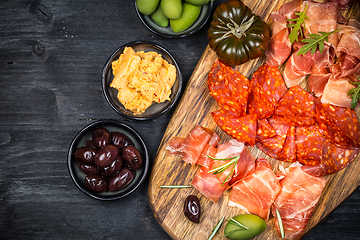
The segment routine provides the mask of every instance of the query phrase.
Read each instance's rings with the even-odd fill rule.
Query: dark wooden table
[[[147,192],[148,180],[135,192],[123,199],[107,202],[93,199],[79,191],[72,181],[68,172],[66,161],[68,148],[75,134],[88,124],[97,119],[116,119],[124,122],[138,130],[148,145],[151,162],[155,157],[157,149],[173,111],[153,120],[144,122],[132,121],[117,114],[107,103],[102,93],[100,82],[103,65],[115,49],[128,42],[138,40],[148,40],[159,44],[171,51],[179,63],[186,84],[208,43],[206,35],[208,24],[200,31],[194,35],[183,39],[167,39],[156,35],[147,30],[137,17],[132,0],[106,1],[70,1],[32,0],[28,1],[9,0],[0,2],[0,187],[0,239],[170,239],[157,222],[154,217],[149,206]],[[358,190],[303,239],[360,239],[358,232],[360,225],[360,190]],[[215,7],[226,0],[216,0]]]

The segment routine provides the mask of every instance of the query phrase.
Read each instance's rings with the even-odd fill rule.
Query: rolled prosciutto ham
[[[233,207],[237,207],[249,213],[255,214],[259,216],[265,220],[268,220],[271,206],[275,198],[278,194],[281,188],[278,180],[271,168],[271,164],[265,159],[259,158],[256,163],[255,171],[249,176],[240,181],[232,187],[232,191],[230,197],[229,206]]]
[[[301,238],[304,232],[306,226],[312,214],[326,184],[327,180],[321,176],[325,171],[320,165],[314,166],[308,166],[298,166],[294,168],[280,181],[281,189],[272,206],[272,214],[277,217],[276,210],[279,211],[282,221],[285,233],[285,238],[291,240],[296,240]],[[280,237],[280,231],[278,221],[276,221],[276,226]]]
[[[230,162],[232,160],[215,160],[211,159],[210,166],[202,166],[198,171],[193,179],[192,184],[199,192],[210,200],[214,202],[218,201],[225,190],[233,184],[249,175],[254,171],[255,167],[254,157],[251,154],[250,150],[243,144],[234,139],[227,142],[219,144],[217,148],[217,151],[214,157],[217,159],[228,159],[233,157],[240,156],[240,157],[235,166],[233,165],[230,166],[220,174],[213,174],[212,170],[222,166]]]
[[[184,162],[194,165],[196,164],[206,146],[212,138],[218,139],[216,133],[209,129],[201,126],[197,124],[187,135],[185,138],[177,137],[171,139],[166,147],[170,155],[177,155],[182,157]]]

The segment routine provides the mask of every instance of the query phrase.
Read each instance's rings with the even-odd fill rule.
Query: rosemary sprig
[[[333,33],[338,32],[340,29],[329,32],[325,32],[319,31],[320,34],[309,34],[308,36],[312,38],[308,38],[302,39],[302,43],[303,42],[307,43],[300,48],[297,54],[298,55],[303,55],[307,53],[310,49],[312,55],[314,54],[318,46],[319,46],[319,50],[321,54],[322,53],[324,49],[324,42],[325,40],[328,41],[328,36],[332,34]]]
[[[232,224],[238,227],[238,229],[232,231],[224,235],[224,237],[226,237],[231,234],[238,231],[244,230],[248,230],[249,228],[239,222],[233,218],[229,217],[230,220],[228,220],[226,221],[230,224]]]
[[[218,231],[222,224],[225,217],[222,217],[212,231],[211,235],[209,236],[208,240],[211,240],[215,235]]]
[[[161,185],[160,188],[189,188],[192,186],[188,185]]]
[[[206,156],[214,160],[222,160],[220,161],[227,160],[231,160],[231,161],[225,164],[213,169],[207,172],[209,173],[213,173],[214,175],[218,174],[218,178],[222,172],[223,172],[228,168],[233,165],[234,165],[233,169],[232,170],[227,176],[222,184],[223,186],[233,172],[237,163],[240,158],[240,156],[239,155],[231,158],[221,159],[214,158],[208,155]]]
[[[276,213],[277,217],[280,230],[281,238],[285,238],[285,236],[282,220],[280,214],[278,210],[279,209],[276,209]]]
[[[291,44],[292,44],[296,41],[298,41],[298,36],[299,30],[302,38],[304,36],[302,26],[303,24],[305,28],[305,24],[304,20],[306,19],[309,20],[308,16],[305,13],[308,7],[308,5],[306,5],[304,10],[303,12],[295,13],[295,15],[299,16],[296,18],[290,19],[286,19],[286,21],[293,22],[293,21],[297,23],[289,24],[286,27],[293,28],[289,36]]]
[[[347,94],[349,97],[350,95],[352,99],[351,104],[351,108],[354,109],[355,109],[355,108],[357,104],[360,99],[360,82],[353,82],[349,81],[351,84],[356,85],[356,88],[350,89]],[[360,77],[360,75],[358,78],[359,81]]]

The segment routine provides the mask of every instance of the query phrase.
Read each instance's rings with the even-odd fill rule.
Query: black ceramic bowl
[[[181,93],[182,85],[182,76],[178,65],[174,57],[166,49],[161,46],[157,44],[145,41],[136,41],[124,45],[117,49],[110,57],[106,63],[103,69],[102,76],[102,85],[103,93],[107,101],[114,110],[123,115],[131,119],[140,120],[147,120],[152,119],[158,117],[166,112],[172,108],[178,99]],[[171,90],[170,101],[166,101],[161,103],[155,103],[150,106],[144,113],[140,114],[135,114],[131,111],[126,109],[117,98],[118,90],[109,86],[114,77],[112,71],[112,62],[118,59],[123,52],[126,47],[132,47],[136,51],[141,51],[148,52],[150,51],[159,53],[167,62],[175,66],[176,70],[176,79],[174,84]]]
[[[187,29],[181,32],[177,32],[177,33],[172,30],[170,26],[166,27],[161,27],[154,22],[149,15],[144,15],[138,11],[136,4],[136,0],[135,2],[135,8],[138,16],[141,21],[145,27],[154,33],[167,38],[181,38],[189,36],[195,33],[201,29],[204,26],[211,15],[212,9],[214,5],[214,1],[210,1],[209,3],[202,6],[201,12],[199,16],[195,22]]]
[[[74,138],[69,148],[67,160],[69,172],[72,179],[75,184],[81,191],[90,196],[96,199],[101,200],[113,200],[122,198],[126,196],[135,191],[144,180],[147,174],[149,165],[149,160],[148,151],[145,143],[141,137],[134,129],[127,125],[121,122],[114,120],[98,120],[88,125],[81,130]],[[100,193],[94,193],[88,190],[84,185],[84,181],[86,174],[82,172],[79,166],[80,164],[74,159],[73,155],[76,150],[77,149],[86,145],[86,141],[92,139],[92,134],[93,130],[98,127],[103,127],[107,129],[111,132],[119,132],[124,134],[130,138],[134,144],[134,145],[139,151],[143,159],[143,163],[142,168],[135,170],[135,175],[134,179],[130,184],[116,192],[112,192],[108,191]]]

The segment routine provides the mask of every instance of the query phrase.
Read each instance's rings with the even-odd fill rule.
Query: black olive
[[[185,216],[191,221],[195,223],[199,223],[201,214],[201,211],[199,199],[195,196],[194,195],[190,195],[185,199],[184,210]]]

